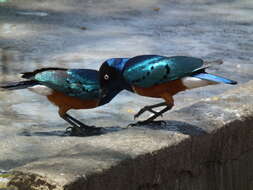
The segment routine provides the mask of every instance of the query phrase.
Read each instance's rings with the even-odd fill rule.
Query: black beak
[[[100,91],[101,94],[102,99],[103,98],[107,96],[108,92],[108,89],[104,88],[100,90],[101,92]]]

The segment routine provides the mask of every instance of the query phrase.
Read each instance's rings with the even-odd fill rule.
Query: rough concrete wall
[[[170,189],[177,190],[237,190],[249,190],[253,189],[253,150],[252,152],[253,144],[253,117],[251,118],[246,118],[241,121],[236,121],[228,124],[221,129],[211,134],[204,135],[200,137],[193,137],[182,142],[174,146],[162,149],[151,154],[142,155],[135,159],[125,161],[109,170],[98,175],[94,175],[85,180],[81,179],[71,184],[66,185],[64,189],[73,190],[81,189],[94,190],[109,190],[113,189],[126,190],[132,189],[141,190],[166,190]]]

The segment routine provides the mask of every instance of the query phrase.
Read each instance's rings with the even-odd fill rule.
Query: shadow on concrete
[[[207,132],[201,128],[191,124],[185,122],[173,120],[164,120],[165,124],[157,125],[150,125],[144,126],[150,129],[157,130],[163,130],[176,132],[192,136],[195,136],[207,134]]]
[[[103,127],[100,133],[88,136],[82,136],[85,137],[98,136],[121,131],[128,129],[149,128],[147,129],[156,130],[162,130],[167,131],[176,132],[192,136],[197,136],[206,134],[208,133],[204,130],[198,127],[188,123],[174,120],[166,120],[165,123],[161,124],[156,124],[131,127],[123,127],[117,126]],[[17,135],[24,136],[50,136],[67,137],[71,136],[76,137],[78,136],[73,135],[69,135],[69,133],[64,130],[41,131],[32,132],[28,130],[23,130],[22,132]]]
[[[71,136],[75,137],[79,137],[80,136],[71,135],[65,130],[60,130],[44,131],[40,131],[32,132],[28,130],[24,130],[17,135],[22,136],[50,136],[67,137]],[[128,128],[124,128],[117,126],[111,126],[113,127],[108,127],[102,128],[101,133],[88,136],[84,136],[82,137],[98,136],[110,133],[112,133],[120,131],[127,129]]]
[[[33,132],[26,130],[23,131],[18,134],[20,136],[62,136],[62,137],[66,136],[66,132],[64,130],[60,130],[46,131]]]

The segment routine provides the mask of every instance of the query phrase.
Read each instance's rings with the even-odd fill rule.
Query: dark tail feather
[[[39,83],[37,81],[29,80],[28,81],[12,82],[8,82],[1,84],[0,83],[0,88],[10,90],[24,89],[28,87],[34,86],[35,85]]]
[[[44,68],[38,69],[34,71],[30,72],[21,73],[21,75],[22,73],[21,78],[30,79],[32,79],[36,74],[44,71],[49,71],[53,70],[51,71],[60,70],[66,71],[68,69],[63,68],[51,67],[47,68]]]

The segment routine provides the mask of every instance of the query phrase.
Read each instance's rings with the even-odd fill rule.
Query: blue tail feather
[[[196,74],[192,76],[200,79],[216,82],[218,83],[233,84],[231,85],[237,84],[237,81],[232,80],[222,77],[207,73],[198,73],[200,74]]]

